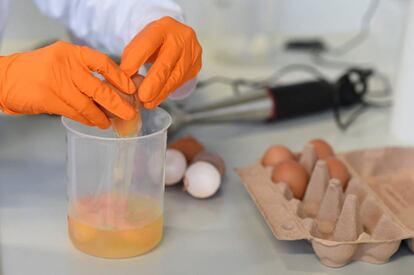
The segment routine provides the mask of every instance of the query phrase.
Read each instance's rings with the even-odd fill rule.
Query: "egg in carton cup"
[[[391,256],[398,250],[402,240],[407,240],[409,247],[413,252],[414,224],[414,171],[411,166],[414,162],[414,149],[397,147],[362,150],[347,152],[336,155],[349,169],[351,177],[345,189],[339,180],[330,177],[328,166],[325,160],[318,160],[312,144],[307,144],[299,157],[299,161],[311,174],[303,199],[299,200],[294,197],[288,184],[281,182],[274,183],[271,179],[272,170],[259,164],[236,170],[244,185],[277,239],[282,240],[307,240],[311,242],[314,251],[322,263],[330,267],[341,267],[353,261],[361,261],[377,264],[387,263]]]

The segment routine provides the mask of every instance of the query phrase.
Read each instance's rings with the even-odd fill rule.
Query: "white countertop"
[[[331,269],[321,264],[306,241],[289,242],[276,240],[232,169],[255,162],[269,145],[280,143],[299,151],[310,138],[321,137],[327,140],[339,151],[373,147],[400,143],[389,134],[390,111],[386,109],[370,110],[363,114],[347,132],[341,132],[335,125],[331,114],[327,113],[273,124],[268,124],[192,126],[184,130],[199,138],[209,149],[220,153],[226,161],[228,171],[220,192],[212,199],[196,200],[182,192],[179,187],[167,188],[165,199],[165,236],[159,247],[144,256],[123,260],[105,260],[86,255],[73,248],[67,236],[66,227],[65,164],[65,145],[64,130],[57,118],[45,116],[29,117],[0,117],[0,274],[60,274],[219,274],[338,274],[355,272],[355,274],[410,274],[414,268],[414,257],[404,244],[389,263],[380,266],[359,262],[354,262],[340,269]],[[223,69],[207,64],[210,72],[229,72],[233,70]],[[251,75],[259,75],[268,70],[251,68]],[[217,88],[215,93],[220,93],[221,89]]]

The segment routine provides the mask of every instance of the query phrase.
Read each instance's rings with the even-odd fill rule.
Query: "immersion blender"
[[[243,122],[260,121],[273,122],[281,119],[294,117],[324,111],[331,109],[335,106],[342,107],[350,106],[361,101],[367,89],[367,81],[372,72],[368,70],[352,69],[348,71],[336,81],[331,83],[322,79],[295,84],[258,89],[244,94],[229,98],[185,111],[170,102],[165,103],[163,107],[167,109],[173,117],[173,124],[169,131],[176,132],[186,124],[195,123]]]

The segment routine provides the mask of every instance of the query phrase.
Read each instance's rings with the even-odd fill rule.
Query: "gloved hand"
[[[191,28],[177,21],[170,17],[164,17],[147,25],[142,31],[137,34],[124,50],[120,67],[124,71],[130,76],[136,74],[141,66],[145,64],[153,64],[145,78],[138,92],[139,100],[143,103],[144,107],[151,109],[156,107],[174,91],[187,81],[192,79],[197,75],[201,68],[202,63],[201,58],[202,50],[195,33]]]
[[[36,114],[45,113],[62,115],[85,124],[102,128],[107,128],[112,124],[101,108],[105,109],[122,119],[129,120],[135,117],[135,110],[131,105],[121,98],[119,94],[102,81],[92,75],[92,71],[97,72],[104,76],[107,81],[123,92],[132,94],[136,91],[136,87],[130,78],[123,72],[118,67],[110,58],[103,54],[90,48],[78,46],[64,42],[58,42],[49,46],[30,52],[16,54],[0,58],[0,108],[7,114]]]

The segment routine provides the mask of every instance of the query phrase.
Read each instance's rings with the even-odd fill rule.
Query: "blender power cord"
[[[369,37],[370,33],[370,26],[373,19],[378,9],[381,0],[371,0],[368,5],[361,19],[359,31],[352,37],[340,45],[330,49],[328,51],[326,54],[337,56],[341,56],[346,54],[359,46]]]
[[[346,61],[333,59],[337,57],[343,56],[362,45],[370,35],[371,29],[371,23],[379,7],[381,0],[371,0],[368,4],[361,18],[359,30],[350,38],[339,45],[332,47],[327,46],[328,43],[321,38],[305,39],[292,39],[287,42],[285,46],[286,50],[292,50],[304,52],[311,54],[312,60],[314,64],[326,67],[342,69],[348,67],[363,66],[367,67],[370,65],[351,63]]]

